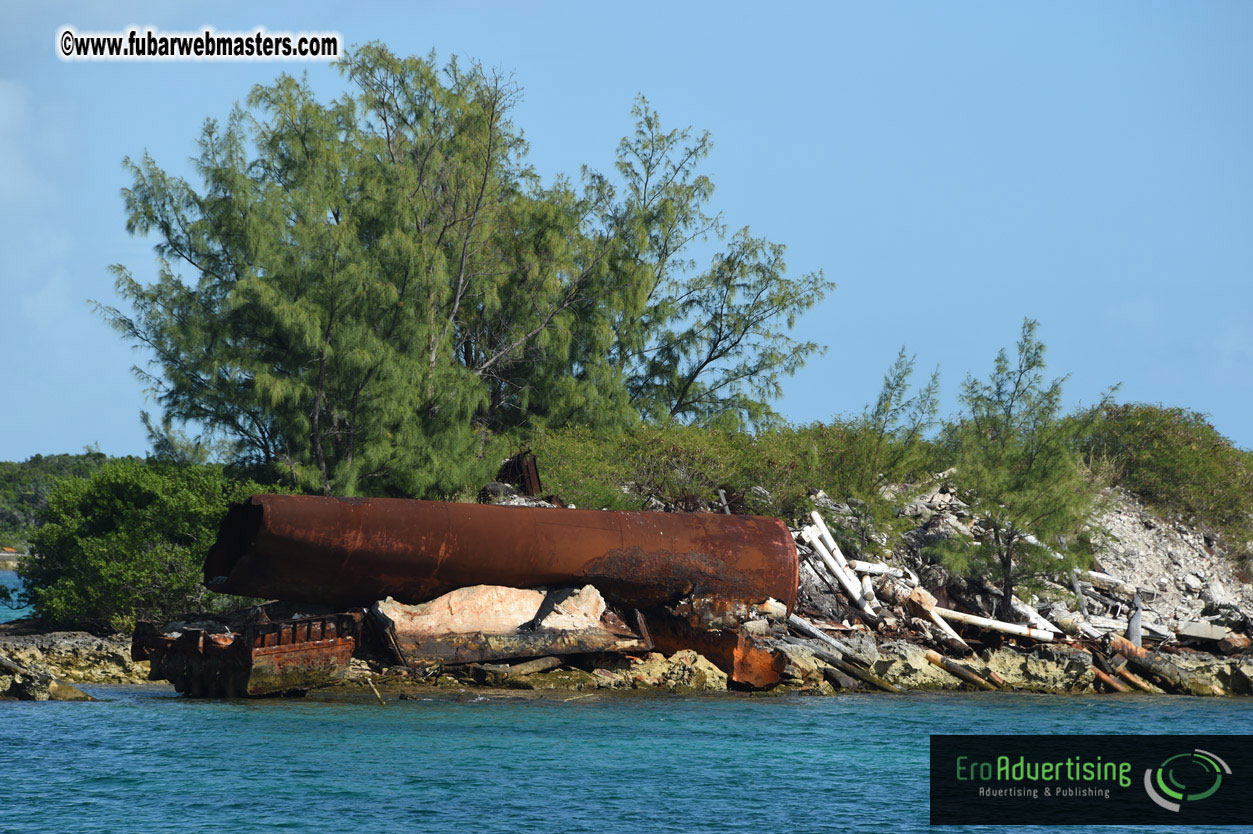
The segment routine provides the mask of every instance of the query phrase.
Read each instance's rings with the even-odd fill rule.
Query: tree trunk
[[[1000,617],[1007,622],[1015,622],[1015,613],[1012,606],[1013,589],[1012,564],[1012,552],[1008,544],[1004,550],[1001,558],[1002,580],[1002,596],[1000,602]]]

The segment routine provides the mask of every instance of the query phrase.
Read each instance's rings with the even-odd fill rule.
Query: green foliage
[[[88,478],[66,477],[56,483],[41,514],[43,522],[32,537],[36,555],[22,562],[18,571],[25,584],[24,594],[39,619],[52,626],[85,628],[95,631],[129,631],[138,619],[165,619],[181,613],[213,610],[233,601],[208,592],[201,584],[201,565],[229,503],[269,489],[252,482],[236,481],[226,476],[221,467],[181,465],[166,462],[117,459],[106,463]]]
[[[1228,545],[1237,551],[1246,551],[1253,536],[1253,454],[1237,448],[1211,425],[1202,414],[1183,409],[1144,404],[1105,405],[1093,411],[1081,438],[1081,448],[1092,465],[1103,463],[1112,467],[1119,484],[1162,512],[1181,514],[1191,522],[1221,534]]]
[[[799,522],[813,508],[808,493],[819,488],[838,500],[850,500],[865,507],[877,523],[889,528],[897,524],[889,502],[877,491],[885,483],[918,475],[929,461],[927,441],[920,435],[920,424],[903,418],[901,414],[931,413],[932,384],[909,398],[901,388],[894,389],[891,401],[916,400],[915,404],[893,414],[869,410],[861,418],[796,426],[780,423],[752,431],[680,425],[643,425],[619,432],[600,432],[578,427],[538,432],[529,441],[540,462],[545,489],[578,506],[628,510],[642,508],[649,498],[686,510],[717,505],[719,488],[743,499],[746,510]],[[752,490],[759,486],[769,497]]]
[[[0,462],[0,546],[13,547],[23,552],[27,549],[40,511],[46,506],[49,493],[59,479],[67,477],[85,477],[97,470],[107,460],[107,456],[98,451],[89,450],[82,454],[36,455],[23,462]]]
[[[508,77],[453,62],[440,71],[431,59],[401,58],[372,43],[340,63],[351,91],[333,102],[320,102],[308,84],[286,76],[251,91],[247,110],[237,107],[224,125],[206,123],[195,162],[203,188],[171,176],[149,158],[127,163],[134,184],[124,192],[130,232],[157,236],[158,280],[144,284],[116,265],[117,288],[134,313],[101,305],[101,311],[125,337],[152,350],[154,371],[142,372],[165,410],[157,439],[169,438],[171,425],[193,424],[236,445],[236,459],[267,466],[299,489],[337,494],[451,495],[478,486],[491,476],[498,436],[569,424],[624,430],[644,418],[710,423],[765,420],[781,374],[792,373],[817,347],[792,341],[784,331],[831,286],[818,275],[787,279],[780,247],[741,231],[705,270],[697,270],[684,251],[692,239],[722,233],[721,220],[703,212],[713,186],[695,167],[708,148],[707,136],[689,144],[690,132],[664,132],[644,103],[637,107],[638,131],[619,148],[620,195],[611,179],[587,170],[578,188],[563,178],[546,187],[525,163],[525,142],[509,118],[520,92]]]
[[[689,511],[715,500],[717,487],[728,482],[735,464],[736,442],[744,436],[679,425],[663,427],[644,425],[620,432],[600,432],[579,426],[537,433],[531,444],[541,462],[545,489],[580,507],[631,510],[642,509],[649,498]]]
[[[203,465],[212,462],[225,463],[239,458],[241,449],[239,442],[232,442],[206,435],[190,436],[175,426],[171,415],[166,414],[158,425],[146,411],[141,411],[141,421],[146,429],[152,450],[150,457],[163,461],[182,464]]]
[[[851,496],[865,498],[875,495],[882,486],[912,473],[929,454],[925,434],[934,425],[938,411],[939,385],[938,369],[934,371],[924,386],[910,395],[910,381],[916,362],[903,348],[885,375],[883,385],[874,406],[866,409],[858,423],[858,443],[853,451],[852,481],[847,488]]]
[[[995,360],[993,371],[986,381],[967,378],[962,390],[963,420],[947,427],[945,441],[952,450],[957,466],[956,480],[976,515],[982,517],[982,529],[973,541],[954,536],[940,541],[932,549],[956,572],[1000,575],[1003,618],[1014,619],[1008,603],[1015,584],[1035,576],[1066,571],[1081,555],[1081,541],[1087,533],[1097,490],[1088,478],[1074,446],[1080,425],[1060,419],[1063,378],[1045,383],[1044,345],[1036,337],[1037,323],[1029,319],[1024,321],[1014,364],[1003,349]]]
[[[646,419],[728,427],[766,422],[776,417],[766,403],[781,393],[779,378],[793,373],[820,347],[788,337],[797,315],[823,298],[834,286],[819,272],[788,279],[781,246],[753,236],[747,226],[737,231],[707,266],[699,267],[689,254],[694,242],[726,238],[723,216],[705,213],[714,185],[697,167],[712,147],[708,132],[694,137],[690,130],[664,130],[657,114],[641,96],[633,109],[636,132],[620,142],[617,169],[625,184],[622,203],[613,205],[604,223],[621,243],[620,262],[629,277],[635,301],[616,317],[613,353],[633,404]]]

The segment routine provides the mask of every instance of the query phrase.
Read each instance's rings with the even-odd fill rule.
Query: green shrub
[[[32,541],[36,555],[20,564],[26,601],[34,606],[36,617],[50,625],[99,631],[128,631],[138,619],[164,619],[186,612],[203,612],[229,605],[236,601],[213,594],[202,586],[201,566],[228,504],[257,492],[274,491],[253,482],[233,480],[219,466],[198,466],[120,458],[106,463],[89,478],[65,477],[54,485]]]
[[[887,504],[877,493],[884,483],[916,476],[932,463],[930,443],[879,430],[862,418],[796,426],[784,425],[752,432],[684,426],[640,426],[628,431],[605,433],[579,428],[544,431],[531,437],[530,444],[538,459],[544,490],[580,507],[640,510],[650,498],[690,511],[703,504],[716,506],[719,487],[744,498],[750,511],[798,521],[812,509],[808,492],[820,488],[837,500],[858,500],[868,505]],[[747,495],[754,486],[768,492],[768,500]]]
[[[1228,545],[1237,551],[1243,549],[1251,534],[1250,516],[1253,512],[1253,455],[1237,448],[1208,422],[1204,415],[1184,409],[1144,404],[1125,404],[1104,406],[1082,440],[1082,450],[1090,462],[1111,467],[1119,484],[1159,510],[1179,514],[1189,521],[1226,537]]]
[[[628,464],[622,450],[630,434],[599,432],[582,426],[563,429],[539,431],[530,438],[530,446],[536,455],[545,494],[554,494],[577,507],[593,509],[636,510],[643,508],[643,499],[633,492],[623,491],[622,486],[631,481]]]

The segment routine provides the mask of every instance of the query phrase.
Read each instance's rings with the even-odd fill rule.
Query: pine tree
[[[1037,322],[1027,319],[1023,323],[1014,364],[1003,350],[999,352],[987,381],[968,377],[962,389],[963,420],[947,428],[947,441],[956,454],[956,482],[982,524],[973,540],[950,536],[934,548],[955,571],[996,574],[1001,584],[1001,616],[1008,621],[1017,619],[1009,605],[1016,584],[1026,579],[1065,572],[1082,557],[1097,490],[1087,477],[1076,449],[1077,423],[1061,419],[1063,377],[1045,383],[1045,346],[1036,338]]]
[[[822,350],[816,343],[796,341],[787,334],[799,314],[821,300],[835,286],[819,271],[791,278],[783,259],[784,246],[753,236],[747,226],[738,230],[704,267],[698,267],[691,250],[704,241],[727,239],[724,217],[706,213],[715,185],[698,167],[713,146],[708,132],[693,136],[691,129],[663,129],[659,116],[641,96],[635,104],[636,131],[620,142],[617,169],[624,182],[623,199],[606,224],[615,229],[625,248],[618,268],[635,272],[634,293],[615,327],[618,333],[615,355],[634,404],[646,418],[730,427],[767,422],[775,416],[766,403],[781,394],[780,378],[796,372],[810,356]]]

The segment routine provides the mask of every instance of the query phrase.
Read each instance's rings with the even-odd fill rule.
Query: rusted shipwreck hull
[[[328,685],[346,676],[353,653],[360,644],[365,611],[355,611],[272,620],[254,616],[242,624],[230,618],[205,618],[172,631],[162,631],[151,623],[139,622],[132,640],[132,660],[150,662],[150,680],[169,680],[178,692],[197,697],[237,697],[266,695],[308,690]]]
[[[797,591],[798,564],[796,547],[786,526],[777,519],[749,516],[552,509],[387,499],[345,499],[288,495],[257,495],[230,508],[204,566],[205,585],[218,592],[342,606],[367,606],[389,595],[402,603],[419,603],[464,586],[487,584],[524,588],[592,584],[620,607],[647,609],[677,604],[686,597],[708,597],[729,608],[759,604],[772,597],[792,609]]]
[[[705,654],[739,683],[760,688],[777,682],[783,658],[758,646],[738,625],[772,600],[791,611],[797,591],[798,553],[786,525],[775,519],[729,515],[637,513],[462,504],[391,499],[344,499],[281,495],[257,495],[230,508],[204,564],[205,585],[215,591],[351,612],[307,623],[310,618],[249,622],[226,633],[186,627],[175,635],[145,624],[135,633],[133,657],[152,661],[152,679],[169,679],[180,691],[195,695],[255,695],[321,686],[345,675],[351,655],[362,651],[363,608],[373,608],[374,643],[403,663],[418,660],[457,663],[528,656],[693,648]],[[417,627],[406,612],[386,605],[420,606],[476,585],[545,590],[546,596],[592,585],[607,601],[585,626],[560,630],[540,627],[540,614],[528,625],[478,629],[464,616],[434,634]]]

